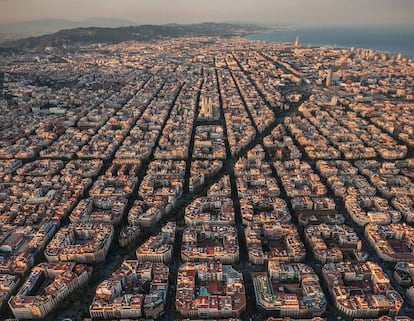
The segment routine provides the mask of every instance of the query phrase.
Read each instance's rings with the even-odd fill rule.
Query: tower
[[[205,117],[211,117],[213,113],[213,107],[212,98],[210,97],[203,97],[201,101],[200,108],[201,106],[200,112],[200,116]]]
[[[296,36],[295,43],[294,44],[295,48],[299,48],[300,46],[299,36]]]
[[[328,72],[326,80],[326,87],[330,87],[330,86],[332,83],[332,68],[330,67],[328,71]]]

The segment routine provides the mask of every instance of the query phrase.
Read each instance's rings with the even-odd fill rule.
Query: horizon
[[[217,21],[203,20],[191,22],[175,22],[153,23],[149,22],[147,23],[120,18],[115,18],[104,16],[96,16],[94,17],[88,17],[84,19],[76,20],[77,19],[55,18],[49,18],[26,20],[22,20],[10,22],[0,22],[0,26],[16,25],[21,24],[46,22],[44,23],[57,22],[84,23],[88,23],[94,20],[101,22],[108,21],[109,23],[120,22],[127,23],[124,25],[120,25],[121,27],[149,25],[156,26],[179,25],[217,24],[249,25],[261,27],[298,29],[331,27],[332,28],[338,27],[339,28],[355,28],[364,27],[368,28],[387,27],[413,27],[414,24],[406,23],[382,24],[368,23],[352,24],[346,25],[338,23],[326,24],[291,24],[263,23],[251,21],[241,21],[235,20]],[[0,0],[0,1],[7,1],[5,0]]]
[[[173,2],[164,0],[141,1],[137,3],[131,0],[121,0],[116,2],[92,0],[59,1],[53,0],[0,0],[0,25],[52,20],[66,20],[77,23],[92,19],[123,20],[139,25],[147,24],[160,25],[172,23],[183,24],[190,24],[206,22],[235,23],[245,23],[263,25],[304,27],[359,26],[414,26],[414,2],[409,0],[398,0],[394,1],[382,0],[350,0],[345,3],[333,3],[329,0],[277,0],[261,0],[260,5],[252,0],[228,0],[224,1],[214,0],[197,2],[186,0],[177,0]]]

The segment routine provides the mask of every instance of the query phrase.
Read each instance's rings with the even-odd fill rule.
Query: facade
[[[330,262],[353,261],[361,262],[366,260],[368,256],[366,253],[361,251],[362,247],[362,243],[352,228],[346,225],[333,225],[321,224],[319,225],[310,225],[305,228],[305,237],[311,249],[316,260],[323,264]]]
[[[16,318],[20,319],[44,319],[51,311],[57,307],[60,302],[72,292],[78,288],[84,286],[88,281],[92,273],[92,268],[82,264],[70,263],[43,263],[33,268],[28,278],[19,290],[17,294],[13,296],[9,301],[9,306]]]
[[[99,262],[104,260],[108,252],[113,239],[114,229],[112,225],[99,223],[78,223],[76,224],[71,224],[59,230],[45,249],[45,256],[49,262],[58,262],[73,261],[81,263],[86,263]]]
[[[250,262],[254,264],[267,264],[268,261],[293,262],[300,262],[304,260],[306,255],[306,250],[295,226],[291,224],[284,224],[276,223],[272,224],[268,222],[264,223],[258,222],[257,224],[246,227],[245,231],[246,243]]]
[[[266,312],[278,312],[283,317],[289,317],[302,318],[320,316],[324,313],[327,303],[325,296],[319,283],[319,279],[315,272],[307,265],[300,263],[283,263],[270,261],[268,265],[268,273],[264,272],[259,272],[253,275],[253,281],[257,306]],[[295,291],[288,291],[289,288],[295,287]]]
[[[136,249],[135,253],[136,253],[137,260],[143,262],[147,261],[157,263],[167,263],[172,259],[173,246],[175,238],[176,227],[176,223],[170,222],[164,226],[159,234],[155,236],[151,236],[146,242]]]
[[[368,224],[365,228],[365,235],[368,241],[375,250],[379,257],[386,261],[393,262],[414,262],[414,228],[404,223],[400,224],[392,224],[384,226],[373,224]]]
[[[331,263],[324,265],[322,270],[324,278],[337,309],[344,315],[348,317],[359,318],[370,318],[385,314],[391,316],[397,315],[404,301],[401,296],[392,286],[388,278],[379,266],[369,261],[364,263],[353,264],[349,262],[343,263]],[[365,291],[368,285],[370,291]]]
[[[232,226],[220,226],[204,224],[196,226],[190,226],[184,229],[181,250],[181,257],[184,262],[205,261],[219,261],[225,264],[229,264],[237,262],[239,259],[239,248],[236,228]]]
[[[113,318],[134,318],[145,317],[149,319],[155,319],[164,313],[165,302],[167,295],[169,270],[167,266],[161,263],[142,262],[135,260],[126,260],[122,264],[108,279],[99,284],[95,292],[95,296],[89,310],[91,317],[108,319]],[[144,289],[149,282],[149,293]]]
[[[242,273],[237,272],[229,265],[223,265],[218,260],[217,262],[199,263],[184,263],[180,268],[178,273],[176,299],[176,309],[183,317],[196,318],[232,318],[239,317],[246,307],[246,299]]]
[[[234,224],[235,220],[235,215],[234,211],[233,202],[231,198],[216,196],[212,196],[208,197],[204,197],[198,198],[194,201],[186,208],[185,213],[185,220],[186,224],[191,226],[201,224],[228,225]]]

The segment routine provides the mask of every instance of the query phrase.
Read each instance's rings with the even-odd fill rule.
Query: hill
[[[62,30],[55,33],[36,37],[33,37],[6,42],[1,45],[4,48],[13,48],[18,49],[31,48],[58,47],[64,45],[82,44],[103,43],[116,43],[133,40],[140,41],[149,41],[168,38],[175,38],[187,36],[214,36],[227,37],[244,35],[264,31],[268,28],[251,25],[239,25],[223,23],[203,23],[201,24],[179,25],[178,24],[158,25],[149,25],[133,26],[114,28],[100,28],[96,27],[78,28]]]
[[[86,27],[107,27],[112,28],[136,25],[136,23],[130,20],[106,18],[97,17],[95,18],[90,18],[80,21],[76,21],[61,19],[48,19],[2,23],[0,25],[0,36],[7,37],[8,35],[11,39],[15,39],[31,37],[54,33],[60,31],[58,30]]]

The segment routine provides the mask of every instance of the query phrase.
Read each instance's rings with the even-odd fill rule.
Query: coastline
[[[334,28],[302,28],[281,30],[247,35],[243,37],[252,40],[256,40],[270,42],[293,43],[298,35],[302,45],[341,48],[356,48],[371,49],[379,52],[390,53],[396,55],[400,54],[410,59],[414,59],[414,28],[404,27],[394,28],[388,28],[384,27],[378,28],[367,27],[341,28],[336,27]]]

